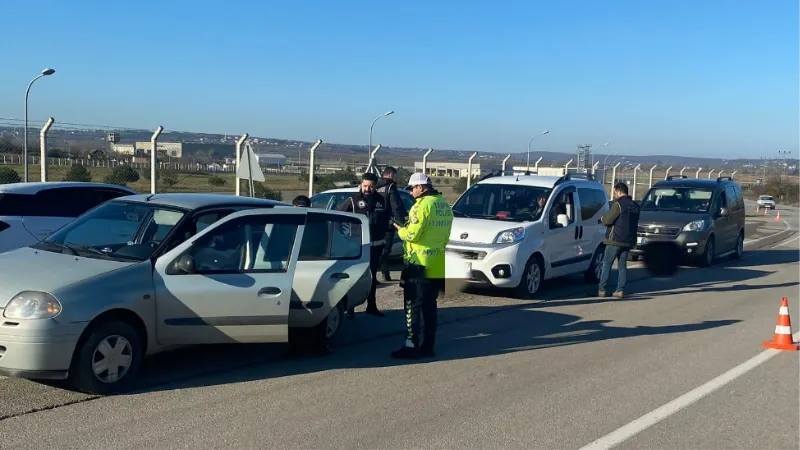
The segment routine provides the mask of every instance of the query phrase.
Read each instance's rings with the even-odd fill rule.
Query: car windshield
[[[473,186],[460,197],[453,206],[454,217],[476,218],[494,220],[503,220],[519,222],[539,220],[547,200],[552,190],[547,188],[517,185],[491,184],[478,184]]]
[[[771,201],[773,200],[773,197],[771,196],[762,196],[761,195],[760,200],[764,200]]]
[[[673,188],[654,188],[649,191],[641,203],[641,211],[670,211],[693,212],[708,212],[710,208],[713,195],[713,191],[708,189],[703,189],[688,187],[677,187]]]
[[[110,201],[79,217],[34,246],[39,249],[85,257],[126,261],[143,261],[150,258],[161,243],[184,216],[184,212],[168,209],[155,204],[121,201]]]

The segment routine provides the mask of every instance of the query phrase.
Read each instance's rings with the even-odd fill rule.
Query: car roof
[[[58,188],[81,187],[98,187],[111,188],[130,192],[132,194],[137,194],[137,192],[129,188],[123,186],[112,184],[92,182],[81,182],[60,181],[56,182],[42,182],[12,183],[0,185],[0,193],[4,193],[28,195],[34,195],[42,191]]]
[[[732,182],[725,180],[709,179],[687,178],[680,178],[678,179],[660,181],[653,186],[656,187],[680,187],[697,188],[714,189],[719,186],[726,186]]]
[[[565,177],[552,176],[530,175],[509,175],[507,176],[499,176],[487,178],[475,184],[492,184],[515,185],[520,185],[534,187],[547,188],[551,189],[555,187],[557,182]],[[571,178],[563,183],[581,187],[589,187],[597,189],[602,189],[602,185],[596,181],[589,180],[584,178]]]
[[[156,204],[158,205],[175,207],[185,209],[192,210],[221,205],[266,206],[292,206],[287,203],[268,199],[237,196],[229,194],[191,193],[160,193],[158,194],[141,194],[123,197],[117,200]]]
[[[354,193],[359,191],[359,187],[347,187],[345,188],[337,188],[328,190],[314,194],[314,196],[322,194],[326,194],[347,193]],[[409,192],[403,189],[398,189],[398,192],[404,192],[411,195]]]

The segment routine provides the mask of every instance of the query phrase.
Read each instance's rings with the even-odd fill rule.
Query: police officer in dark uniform
[[[396,234],[395,228],[392,222],[406,223],[408,213],[398,192],[396,181],[397,170],[390,166],[385,166],[383,173],[383,178],[379,181],[378,188],[378,192],[382,195],[390,213],[390,220],[385,236],[385,241],[381,257],[381,267],[382,277],[384,281],[391,281],[389,269],[389,256],[391,252]]]
[[[372,274],[372,283],[370,293],[368,297],[366,313],[374,316],[383,317],[384,313],[378,310],[376,300],[377,273],[380,263],[380,258],[383,248],[387,228],[390,222],[390,213],[384,198],[375,190],[378,180],[377,176],[371,173],[364,173],[359,191],[343,201],[337,210],[366,215],[368,219],[371,239],[370,267]],[[355,314],[352,309],[346,313],[351,317]]]

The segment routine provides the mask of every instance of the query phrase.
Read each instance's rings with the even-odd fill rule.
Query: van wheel
[[[599,246],[596,250],[589,268],[584,272],[584,279],[585,283],[590,284],[598,284],[601,277],[605,251],[605,246]]]
[[[742,231],[741,230],[737,239],[737,242],[735,251],[732,256],[732,259],[739,259],[743,256],[744,248],[744,232]]]
[[[517,297],[524,299],[533,299],[540,289],[543,279],[543,266],[539,257],[534,256],[530,258],[526,265],[520,284],[517,286],[516,291]]]
[[[707,241],[704,253],[701,257],[700,261],[701,267],[708,267],[713,264],[716,251],[715,246],[715,239],[713,235],[710,235]]]
[[[124,322],[113,321],[101,324],[92,330],[88,336],[76,350],[70,370],[69,380],[73,386],[79,390],[90,394],[105,395],[127,391],[132,385],[132,381],[138,372],[143,356],[141,340],[140,336],[132,326]]]

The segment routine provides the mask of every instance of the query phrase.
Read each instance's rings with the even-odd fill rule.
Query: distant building
[[[235,156],[235,144],[219,143],[192,143],[170,142],[157,142],[157,149],[160,154],[164,154],[174,158],[193,157],[207,157],[211,159],[223,159],[227,157]],[[111,144],[111,151],[125,155],[141,157],[150,154],[153,145],[148,141],[136,141],[138,142],[124,144],[114,143]]]
[[[260,165],[270,167],[274,167],[281,168],[285,165],[287,160],[286,156],[279,154],[257,154],[259,161]]]
[[[469,163],[464,163],[433,161],[428,161],[425,173],[431,176],[456,177],[466,177],[469,170]],[[482,165],[479,163],[473,163],[471,169],[473,177],[479,177],[487,174],[491,172],[498,171],[501,167],[493,165]],[[415,172],[422,172],[422,162],[414,162]]]

